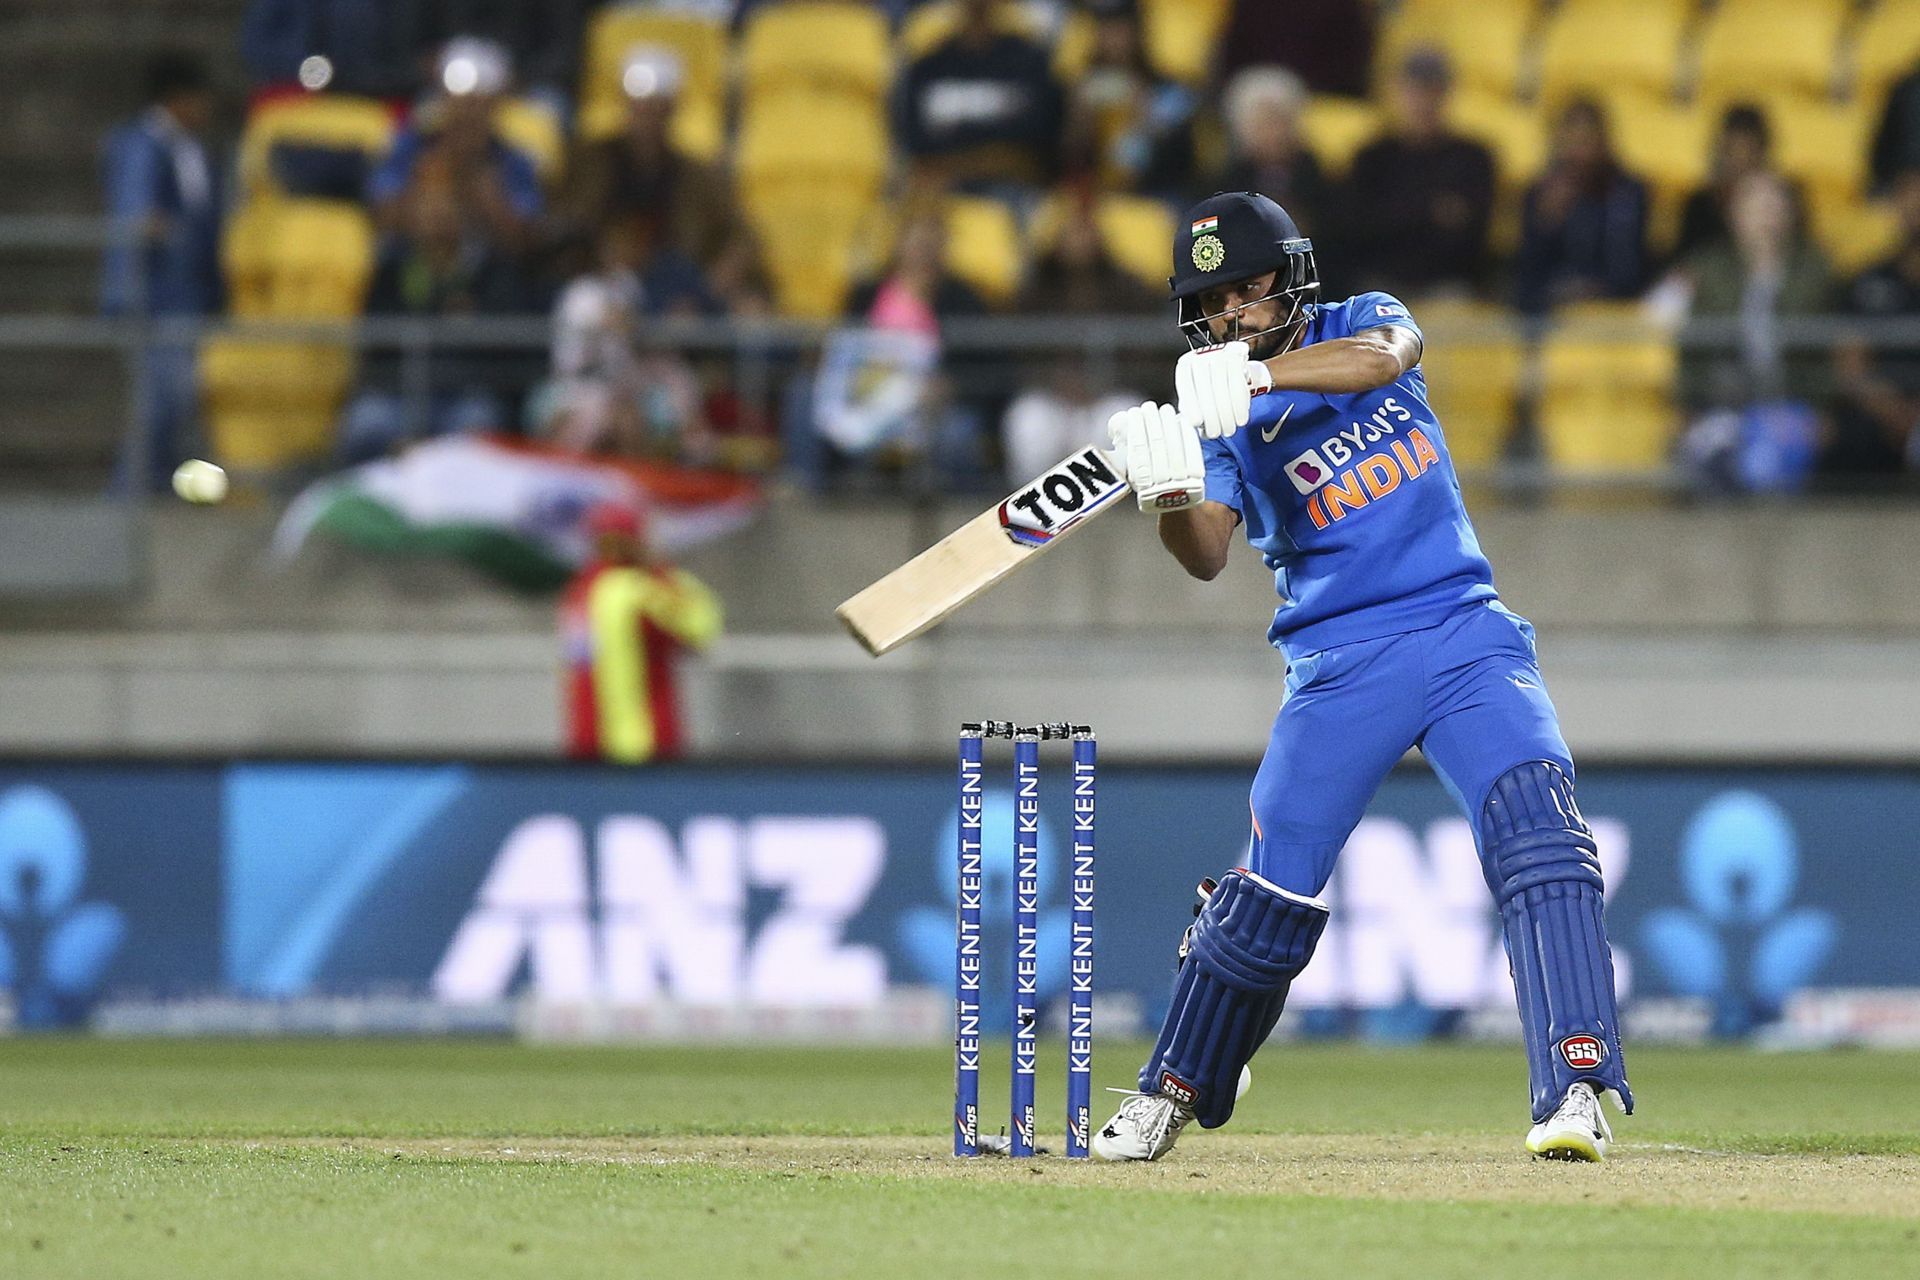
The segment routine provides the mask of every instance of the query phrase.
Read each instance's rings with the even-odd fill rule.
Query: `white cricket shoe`
[[[1559,1108],[1544,1121],[1533,1126],[1526,1139],[1527,1149],[1535,1155],[1550,1159],[1597,1162],[1605,1158],[1612,1136],[1594,1089],[1586,1082],[1577,1082],[1569,1088]]]
[[[1145,1094],[1119,1089],[1109,1089],[1129,1097],[1120,1109],[1094,1136],[1091,1150],[1101,1159],[1111,1161],[1150,1161],[1158,1159],[1172,1149],[1182,1130],[1196,1116],[1192,1108],[1164,1094]],[[1251,1079],[1250,1070],[1243,1065],[1236,1085],[1236,1101],[1249,1090]]]

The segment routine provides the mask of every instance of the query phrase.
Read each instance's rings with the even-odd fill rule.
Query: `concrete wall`
[[[1157,547],[1148,520],[1115,513],[931,634],[876,662],[834,629],[831,606],[973,511],[972,505],[922,513],[782,501],[750,532],[691,561],[727,599],[731,632],[716,654],[688,672],[698,746],[719,755],[937,753],[959,719],[987,714],[1092,720],[1113,752],[1143,757],[1249,756],[1258,752],[1279,699],[1283,664],[1262,642],[1272,587],[1256,556],[1242,554],[1216,584],[1188,581]],[[548,753],[558,736],[550,604],[504,596],[449,565],[379,563],[320,547],[289,568],[263,557],[272,512],[158,510],[143,594],[121,605],[9,606],[0,638],[0,747],[8,751]],[[1507,600],[1539,623],[1543,662],[1575,749],[1588,755],[1920,759],[1920,514],[1894,506],[1630,511],[1488,509],[1477,518]]]

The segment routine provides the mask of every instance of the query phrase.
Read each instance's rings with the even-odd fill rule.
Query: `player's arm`
[[[1411,329],[1395,324],[1363,330],[1350,337],[1330,340],[1291,350],[1262,362],[1276,389],[1323,394],[1354,394],[1389,385],[1419,362],[1423,348],[1422,338]]]
[[[1159,517],[1158,530],[1161,542],[1191,576],[1204,581],[1212,581],[1227,564],[1232,537],[1239,523],[1240,516],[1231,506],[1206,499],[1193,507],[1163,514]]]

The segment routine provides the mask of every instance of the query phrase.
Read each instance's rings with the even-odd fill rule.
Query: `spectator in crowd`
[[[1900,221],[1901,243],[1891,256],[1849,282],[1842,293],[1843,311],[1859,320],[1860,331],[1836,351],[1835,375],[1839,391],[1830,436],[1821,459],[1821,470],[1845,477],[1920,470],[1920,348],[1911,343],[1877,341],[1871,327],[1877,322],[1920,320],[1920,165],[1890,176],[1889,194]]]
[[[295,87],[393,99],[411,99],[421,81],[419,65],[393,24],[391,0],[252,0],[245,15],[240,40],[242,57],[256,91]]]
[[[718,297],[737,300],[754,291],[765,293],[757,253],[747,222],[734,203],[729,177],[720,167],[684,155],[671,144],[669,128],[683,81],[683,65],[671,49],[638,45],[624,59],[622,83],[629,104],[623,131],[612,137],[581,143],[570,165],[565,203],[570,221],[588,234],[622,220],[642,219],[653,245],[695,262]]]
[[[1169,306],[1162,291],[1155,290],[1115,264],[1102,237],[1097,219],[1087,204],[1075,203],[1066,213],[1052,243],[1035,260],[1016,308],[1028,314],[1055,315],[1059,314],[1108,315],[1165,311]]]
[[[1727,212],[1734,190],[1745,177],[1754,172],[1777,173],[1771,159],[1771,129],[1764,111],[1751,103],[1731,105],[1724,114],[1713,147],[1708,182],[1689,196],[1683,207],[1678,235],[1671,257],[1679,265],[1707,247],[1732,241]]]
[[[677,459],[700,451],[699,443],[707,434],[699,382],[683,357],[671,351],[654,349],[646,340],[647,321],[663,317],[691,317],[716,309],[694,264],[676,250],[655,245],[657,225],[643,216],[627,215],[606,224],[599,237],[599,270],[574,279],[561,294],[554,317],[553,378],[542,397],[541,430],[564,447],[581,452],[606,452]]]
[[[576,96],[581,38],[593,0],[397,0],[385,25],[399,27],[416,63],[430,63],[449,42],[464,37],[484,39],[505,51],[526,90],[565,121]]]
[[[223,202],[220,178],[205,145],[216,103],[206,67],[191,57],[167,52],[153,59],[146,70],[144,111],[111,131],[104,145],[102,173],[106,210],[116,237],[103,262],[102,307],[110,316],[199,317],[217,313],[223,304],[218,250]],[[160,342],[144,348],[141,375],[145,416],[139,448],[122,461],[117,483],[126,488],[164,488],[173,469],[192,445],[197,418],[196,347]]]
[[[846,325],[828,338],[806,408],[789,407],[787,458],[798,474],[816,487],[857,461],[873,462],[896,469],[924,460],[942,477],[967,482],[978,478],[982,466],[979,415],[969,407],[956,402],[942,374],[942,323],[948,319],[981,315],[986,309],[975,291],[945,269],[945,223],[937,204],[911,211],[896,240],[893,261],[879,279],[855,290],[846,309]]]
[[[505,50],[495,42],[462,37],[449,42],[440,53],[437,80],[441,90],[396,137],[392,149],[370,176],[368,197],[383,228],[390,231],[400,224],[409,191],[426,179],[451,185],[456,206],[475,222],[481,235],[500,251],[518,255],[529,248],[544,210],[544,195],[532,159],[495,135],[493,116],[512,74]]]
[[[366,312],[371,317],[437,318],[512,313],[526,309],[524,283],[511,258],[468,227],[463,217],[457,180],[428,171],[409,186],[396,207],[401,230],[386,240],[369,291]],[[379,456],[410,437],[502,428],[507,420],[499,379],[512,373],[481,352],[438,350],[429,361],[424,403],[417,402],[402,351],[376,346],[362,360],[362,388],[344,411],[339,449],[342,462],[355,463]]]
[[[1231,146],[1227,165],[1208,190],[1255,191],[1269,196],[1284,206],[1307,236],[1318,234],[1328,195],[1327,185],[1315,155],[1302,142],[1298,120],[1308,98],[1304,84],[1296,73],[1276,66],[1249,66],[1238,72],[1223,93],[1223,109]]]
[[[1339,232],[1360,288],[1381,288],[1405,294],[1470,291],[1479,284],[1485,272],[1495,184],[1495,163],[1485,147],[1450,131],[1445,119],[1453,79],[1446,56],[1432,49],[1416,49],[1404,61],[1395,82],[1396,119],[1391,133],[1363,147],[1354,158],[1343,198]]]
[[[558,613],[566,670],[567,754],[572,758],[635,764],[678,758],[686,745],[676,670],[684,653],[706,650],[719,637],[723,623],[720,602],[699,579],[659,558],[649,547],[644,519],[630,507],[606,503],[588,512],[587,528],[594,545],[594,558],[567,587]]]
[[[1735,187],[1728,207],[1730,240],[1703,249],[1688,263],[1693,289],[1688,315],[1694,319],[1737,319],[1741,332],[1738,348],[1690,347],[1683,355],[1678,388],[1684,405],[1697,410],[1786,395],[1801,400],[1813,399],[1825,380],[1818,352],[1793,353],[1777,332],[1782,318],[1824,313],[1832,292],[1825,259],[1804,231],[1789,185],[1777,175],[1763,171],[1746,175]]]
[[[1884,191],[1909,170],[1920,168],[1920,64],[1895,83],[1890,92],[1872,144],[1870,163],[1871,177],[1875,191]]]
[[[1105,191],[1149,194],[1176,201],[1184,197],[1191,175],[1194,139],[1191,125],[1199,102],[1193,92],[1157,73],[1149,62],[1135,0],[1088,0],[1093,39],[1090,63],[1071,88],[1067,114],[1067,149],[1070,173]]]
[[[1110,447],[1107,422],[1114,414],[1141,403],[1142,396],[1127,391],[1095,386],[1084,358],[1062,357],[1050,365],[1042,383],[1021,393],[1012,401],[1002,421],[1001,440],[1007,484],[1020,484],[1035,477],[1073,451],[1092,445]]]
[[[1514,264],[1515,303],[1523,312],[1539,315],[1555,305],[1597,299],[1621,299],[1636,296],[1647,282],[1646,228],[1648,197],[1645,185],[1624,171],[1612,149],[1604,114],[1597,103],[1583,99],[1567,104],[1558,118],[1546,172],[1529,188],[1524,201],[1521,243]]]
[[[1063,122],[1063,95],[1052,75],[1050,50],[1005,29],[995,16],[1006,0],[958,0],[959,21],[956,33],[904,68],[895,91],[895,136],[912,166],[912,183],[924,194],[954,189],[991,194],[1024,204],[1057,174]]]
[[[1280,65],[1299,73],[1313,92],[1365,97],[1369,90],[1377,26],[1376,5],[1359,0],[1235,0],[1218,44],[1218,71],[1224,79],[1250,66]]]

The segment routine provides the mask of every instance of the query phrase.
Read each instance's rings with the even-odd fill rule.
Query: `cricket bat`
[[[1043,554],[1132,491],[1119,466],[1105,450],[1089,446],[1070,455],[999,503],[841,604],[835,612],[855,638],[874,656],[881,656],[927,630],[1038,555]]]

